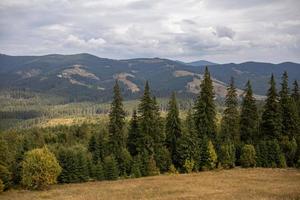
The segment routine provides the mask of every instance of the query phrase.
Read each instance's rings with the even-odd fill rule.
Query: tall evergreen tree
[[[216,128],[215,119],[216,114],[214,101],[214,97],[213,86],[210,74],[207,67],[206,67],[203,79],[200,85],[201,90],[196,100],[194,108],[195,111],[194,116],[195,124],[197,133],[198,133],[199,138],[203,138],[203,136],[207,136],[213,141],[215,141],[216,132]]]
[[[154,119],[154,115],[153,108],[154,108],[153,104],[153,100],[151,96],[150,90],[148,82],[146,82],[146,83],[143,96],[142,95],[141,101],[138,108],[139,116],[138,118],[139,122],[139,128],[141,132],[141,138],[138,146],[140,147],[139,151],[142,152],[146,151],[153,155],[154,151],[154,137],[151,137],[155,134],[156,130]]]
[[[261,133],[262,138],[267,139],[279,139],[279,138],[281,134],[281,120],[280,107],[276,90],[276,86],[275,81],[273,74],[272,74],[270,82],[270,87],[267,94],[267,98],[264,106],[264,110],[262,115],[261,126]]]
[[[298,135],[299,129],[299,121],[296,104],[289,94],[288,81],[288,75],[286,71],[285,71],[282,77],[280,96],[281,115],[282,121],[282,136],[286,136],[290,139],[291,139],[297,135]]]
[[[115,155],[119,155],[121,151],[121,149],[126,147],[125,138],[124,128],[125,126],[125,112],[123,106],[121,94],[119,86],[117,80],[113,89],[114,93],[113,100],[111,104],[111,109],[109,115],[109,135],[111,152]]]
[[[225,108],[221,126],[221,140],[224,141],[231,141],[237,144],[240,142],[239,127],[239,123],[238,102],[236,89],[234,85],[234,80],[232,76],[231,81],[229,86],[227,89],[227,93],[225,103],[226,108]]]
[[[253,93],[250,81],[248,81],[246,85],[245,94],[242,103],[240,119],[240,130],[241,142],[248,144],[254,144],[254,142],[257,138],[259,121],[258,110],[256,104],[254,96],[253,98]]]
[[[181,126],[181,122],[179,116],[179,111],[176,99],[175,93],[172,93],[172,95],[170,99],[168,107],[168,111],[166,119],[166,141],[167,147],[171,155],[172,161],[175,166],[178,167],[179,163],[178,164],[177,145],[179,139],[182,135]]]
[[[299,89],[298,82],[295,80],[293,84],[292,97],[294,101],[296,104],[298,112],[298,116],[300,117],[300,93]]]
[[[130,125],[129,129],[128,134],[127,144],[128,150],[132,156],[136,156],[138,153],[138,143],[141,138],[139,137],[141,137],[138,124],[138,119],[136,110],[133,110],[132,119],[131,117]]]

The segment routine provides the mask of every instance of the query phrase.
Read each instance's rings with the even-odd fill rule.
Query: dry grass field
[[[103,200],[107,199],[116,200],[143,199],[171,200],[178,199],[223,199],[221,200],[241,199],[300,199],[300,170],[292,169],[264,169],[260,168],[252,169],[243,169],[237,168],[230,170],[211,171],[191,174],[175,175],[165,175],[135,179],[131,179],[115,181],[91,182],[79,184],[73,184],[57,185],[51,186],[49,190],[43,191],[11,190],[0,195],[0,200],[37,200],[41,199],[66,200]]]

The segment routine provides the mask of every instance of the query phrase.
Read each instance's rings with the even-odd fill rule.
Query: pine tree
[[[178,159],[178,155],[177,146],[179,138],[182,136],[181,126],[181,122],[179,116],[179,111],[176,99],[175,93],[173,93],[169,102],[168,111],[166,119],[166,141],[167,147],[171,155],[172,161],[176,168],[177,167],[179,166]]]
[[[285,71],[282,77],[282,81],[280,95],[281,116],[282,122],[282,136],[287,136],[290,140],[297,135],[298,135],[299,131],[299,121],[296,104],[289,94],[288,81],[288,75],[286,71]]]
[[[118,179],[119,172],[118,167],[118,165],[114,157],[114,156],[110,155],[112,156],[109,156],[105,157],[104,162],[104,172],[106,180],[114,180]]]
[[[195,128],[193,116],[191,109],[189,109],[185,120],[184,123],[182,136],[179,139],[177,145],[177,150],[178,160],[179,166],[177,167],[181,170],[184,170],[184,165],[186,160],[192,160],[194,161],[195,169],[198,169],[200,156],[200,148],[199,139],[195,130]]]
[[[146,83],[143,96],[142,95],[141,101],[138,108],[139,116],[138,118],[139,122],[139,126],[141,134],[141,138],[138,145],[139,149],[139,153],[149,152],[149,153],[153,154],[154,152],[154,139],[152,136],[155,131],[154,115],[153,108],[153,103],[148,82],[146,82]]]
[[[217,155],[214,148],[213,143],[209,140],[207,136],[204,136],[201,142],[201,149],[199,166],[201,170],[206,170],[215,168],[217,161]]]
[[[196,100],[194,108],[195,110],[194,117],[196,129],[199,138],[203,138],[203,136],[207,136],[213,141],[215,141],[216,130],[215,117],[216,113],[215,109],[214,98],[213,86],[209,71],[207,67],[206,67],[203,80],[202,81],[200,85],[200,87],[201,91]]]
[[[270,82],[270,87],[268,91],[267,96],[266,102],[264,106],[264,110],[262,115],[261,126],[261,133],[262,138],[267,139],[279,139],[279,138],[281,134],[281,121],[280,106],[278,100],[278,96],[276,90],[275,80],[273,74],[272,74]]]
[[[234,85],[234,80],[232,77],[231,80],[229,87],[227,89],[227,93],[225,103],[226,108],[225,108],[221,126],[221,141],[231,141],[237,144],[240,142],[239,127],[239,123],[238,102],[236,89]]]
[[[104,180],[105,176],[104,175],[104,170],[102,165],[99,161],[97,164],[96,163],[94,167],[95,167],[94,171],[95,170],[94,178],[99,181]]]
[[[223,168],[233,168],[235,166],[236,156],[236,150],[234,145],[233,142],[229,141],[225,142],[220,145],[220,148],[218,156],[220,162]]]
[[[89,152],[91,152],[94,164],[95,163],[99,160],[98,156],[99,158],[98,145],[96,140],[96,136],[94,135],[92,135],[89,141],[88,148]]]
[[[116,82],[113,91],[114,91],[114,95],[113,100],[111,104],[111,109],[109,115],[109,139],[111,151],[111,153],[115,154],[116,156],[120,154],[121,149],[126,147],[125,139],[125,132],[124,134],[125,128],[125,112],[123,106],[121,94],[119,86],[117,80]]]
[[[138,119],[137,115],[136,110],[134,110],[132,116],[130,123],[130,125],[128,133],[127,146],[129,151],[132,156],[136,156],[138,153],[138,142],[141,140],[140,135],[141,137],[139,130],[138,123]]]
[[[246,85],[245,94],[242,103],[240,119],[240,130],[241,142],[245,143],[246,144],[254,144],[254,143],[258,138],[258,126],[259,122],[258,111],[255,100],[255,97],[254,99],[250,81],[248,81]]]
[[[292,97],[297,107],[298,113],[299,118],[300,116],[300,93],[299,89],[298,82],[295,80],[293,84],[294,88],[293,86]]]

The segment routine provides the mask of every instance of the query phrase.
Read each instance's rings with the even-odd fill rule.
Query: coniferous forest
[[[250,80],[246,82],[242,99],[238,98],[234,80],[231,78],[224,104],[225,108],[221,115],[217,112],[212,79],[207,67],[200,85],[200,91],[192,106],[186,112],[182,113],[175,93],[171,93],[165,117],[162,113],[156,97],[151,93],[151,82],[146,82],[143,94],[140,98],[138,107],[133,110],[131,116],[126,112],[123,103],[122,92],[116,80],[113,92],[113,99],[110,107],[108,123],[101,122],[94,124],[86,124],[78,125],[3,131],[0,135],[0,188],[1,192],[13,187],[22,187],[30,189],[43,189],[53,183],[73,183],[90,181],[113,180],[157,175],[165,173],[187,173],[219,169],[228,169],[240,166],[245,168],[252,167],[280,168],[295,167],[300,167],[300,93],[297,80],[293,85],[289,85],[288,74],[283,72],[281,83],[276,85],[274,76],[270,74],[269,87],[262,108],[259,107],[253,93]]]

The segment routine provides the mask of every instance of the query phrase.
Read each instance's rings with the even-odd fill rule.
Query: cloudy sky
[[[67,54],[86,52],[102,57],[117,58],[116,59],[142,57],[161,57],[186,61],[202,59],[223,63],[230,62],[240,62],[252,60],[257,61],[265,61],[277,63],[285,61],[300,62],[300,0],[294,0],[157,0],[40,0],[0,0],[0,53],[15,55],[39,55],[56,53]]]

